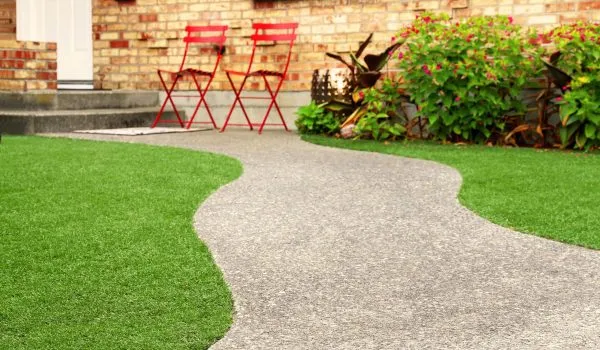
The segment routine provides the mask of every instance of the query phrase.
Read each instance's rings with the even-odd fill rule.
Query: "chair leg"
[[[199,100],[191,117],[187,124],[186,128],[189,129],[202,103],[203,103],[207,111],[212,124],[215,129],[218,128],[215,122],[211,112],[205,100],[205,96],[212,80],[211,78],[203,90],[200,84],[199,84],[195,75],[192,71],[191,74],[200,96]]]
[[[233,103],[229,111],[225,121],[220,131],[220,132],[224,132],[228,124],[237,103],[239,103],[250,130],[253,130],[253,126],[249,118],[241,100],[240,95],[242,91],[244,85],[248,77],[245,77],[240,86],[239,90],[236,90],[235,85],[232,80],[229,73],[227,73],[227,77],[230,83],[233,93],[234,91],[235,98]]]
[[[282,123],[286,131],[290,131],[289,130],[280,109],[276,101],[277,96],[280,89],[277,89],[274,93],[272,90],[265,75],[262,75],[266,87],[271,97],[271,101],[267,109],[266,113],[264,117],[258,133],[261,134],[273,106],[275,107],[282,121]],[[278,84],[278,88],[281,85],[282,84]]]
[[[168,101],[170,102],[174,110],[179,123],[183,129],[184,125],[179,113],[173,100],[171,95],[179,79],[179,75],[177,75],[170,88],[167,88],[166,83],[159,70],[158,73],[163,88],[167,94],[155,119],[151,127],[152,128],[156,127],[161,118],[165,108]]]

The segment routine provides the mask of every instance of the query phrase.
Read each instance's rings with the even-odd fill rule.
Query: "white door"
[[[93,89],[93,57],[92,34],[92,0],[17,0],[17,39],[31,41],[48,41],[57,43],[57,65],[58,89]]]

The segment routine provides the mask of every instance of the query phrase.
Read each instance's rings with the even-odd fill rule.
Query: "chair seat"
[[[231,75],[248,76],[272,76],[283,77],[283,73],[275,71],[263,70],[259,70],[246,74],[246,72],[235,71],[231,70],[226,70],[226,74],[227,73]]]
[[[211,76],[212,74],[213,73],[197,69],[192,68],[188,68],[186,69],[185,69],[176,73],[177,74],[181,76],[182,76],[186,74],[190,74],[192,73],[197,75],[206,76]]]

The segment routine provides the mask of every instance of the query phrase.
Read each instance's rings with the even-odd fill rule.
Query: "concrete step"
[[[51,91],[27,92],[0,92],[0,110],[73,110],[96,109],[135,108],[144,107],[153,107],[159,104],[159,94],[155,91],[99,91],[95,90],[89,91],[59,91],[55,92]]]
[[[61,132],[67,132],[75,130],[103,129],[150,126],[156,115],[159,107],[145,107],[141,108],[117,109],[60,110],[39,111],[5,110],[0,110],[0,133],[9,134],[27,134]],[[171,120],[175,119],[174,112],[165,112],[162,119]],[[179,124],[169,124],[175,127]]]

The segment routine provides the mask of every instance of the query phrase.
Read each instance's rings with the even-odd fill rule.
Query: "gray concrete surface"
[[[66,90],[49,90],[45,91],[32,91],[24,92],[0,91],[0,110],[37,110],[41,111],[56,110],[106,109],[152,107],[156,107],[159,103],[159,93],[156,91],[141,91],[119,90],[110,91],[96,90],[64,91]]]
[[[90,135],[70,135],[74,137],[169,145],[223,153],[242,159],[245,169],[241,178],[217,191],[199,209],[194,220],[199,237],[207,243],[232,290],[236,312],[233,327],[212,349],[221,349],[600,349],[600,252],[567,245],[512,231],[490,223],[462,207],[455,199],[462,180],[455,170],[432,162],[320,147],[300,141],[296,135],[277,131],[266,132],[260,136],[248,131],[234,131],[220,134],[212,132],[126,137]]]
[[[100,129],[130,127],[150,126],[158,111],[159,93],[155,91],[64,91],[1,92],[0,93],[0,132],[8,134],[25,134],[59,132],[67,132],[80,129]],[[174,113],[168,112],[163,116],[163,120],[175,119]]]
[[[61,132],[67,132],[75,130],[104,129],[134,127],[147,127],[156,119],[157,107],[139,107],[137,108],[102,109],[70,110],[57,110],[35,111],[13,110],[0,110],[0,132],[8,134],[27,134]],[[174,112],[168,111],[163,114],[163,120],[176,120]]]

